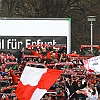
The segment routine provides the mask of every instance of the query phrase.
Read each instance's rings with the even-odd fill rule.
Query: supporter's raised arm
[[[24,47],[22,47],[20,51],[18,53],[18,63],[21,63],[23,56],[25,53]]]

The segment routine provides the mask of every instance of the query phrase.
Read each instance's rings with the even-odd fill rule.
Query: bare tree
[[[90,26],[88,21],[87,23],[87,16],[92,15],[93,15],[97,16],[97,20],[98,21],[94,22],[93,32],[94,32],[93,36],[94,44],[100,44],[99,40],[100,36],[99,34],[100,30],[99,25],[100,27],[100,18],[98,18],[100,15],[100,10],[99,12],[100,6],[100,0],[0,0],[0,16],[3,17],[11,17],[30,18],[68,18],[68,17],[72,19],[72,25],[71,23],[72,29],[72,49],[79,50],[80,45],[83,44],[90,44]]]

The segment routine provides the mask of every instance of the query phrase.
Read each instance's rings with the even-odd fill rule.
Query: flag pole
[[[70,95],[67,100],[68,100],[74,95],[76,91]]]

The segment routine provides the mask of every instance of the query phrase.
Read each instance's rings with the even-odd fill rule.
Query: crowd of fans
[[[82,57],[80,58],[76,51],[75,51],[70,54],[66,54],[66,48],[65,46],[57,48],[55,47],[37,47],[31,48],[31,46],[26,47],[28,48],[22,48],[17,55],[17,57],[13,56],[11,52],[9,50],[7,54],[6,54],[2,51],[1,50],[0,57],[0,65],[1,63],[0,70],[0,100],[17,100],[17,98],[15,92],[19,80],[25,66],[27,65],[32,67],[43,68],[47,67],[48,68],[52,69],[63,70],[63,72],[59,78],[57,80],[51,87],[41,100],[85,100],[90,97],[89,93],[94,93],[93,94],[97,99],[100,94],[100,75],[96,75],[96,74],[92,72],[88,72],[84,67],[84,65],[83,60],[89,58],[89,56],[87,57]],[[25,49],[26,49],[30,50],[31,54],[32,55],[28,55],[25,51]],[[88,90],[88,94],[85,93],[84,90],[86,89]],[[98,100],[96,99],[89,99],[92,100]],[[92,92],[91,91],[92,89]]]

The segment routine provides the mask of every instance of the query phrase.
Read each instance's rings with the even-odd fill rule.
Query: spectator
[[[53,52],[50,59],[50,63],[56,63],[56,54],[54,53]]]
[[[75,95],[73,95],[72,94],[75,92],[75,87],[74,89],[72,81],[73,80],[69,79],[66,81],[66,85],[69,90],[70,94],[70,97],[72,95],[72,97],[69,99],[72,100],[74,99],[75,100]]]
[[[41,61],[43,64],[48,64],[49,63],[49,59],[48,61],[46,54],[45,57],[44,55]]]
[[[0,55],[4,55],[4,52],[2,51],[1,50]]]
[[[60,61],[61,62],[66,62],[67,58],[68,59],[66,55],[66,54],[65,50],[62,54],[61,52]]]
[[[77,83],[76,90],[79,90],[85,88],[87,86],[86,83],[82,84],[82,81],[78,81]],[[76,94],[76,100],[80,100],[78,99],[85,100],[86,99],[85,95],[81,93],[82,94]]]
[[[8,51],[7,54],[7,56],[11,56],[12,55],[10,51]]]
[[[24,53],[25,55],[24,48],[23,46],[21,49],[21,51],[19,51],[18,56],[18,63],[21,63],[23,58]]]
[[[83,89],[87,86],[87,82],[89,83],[89,87],[93,88],[93,87],[97,86],[97,90],[99,94],[100,92],[100,87],[99,89],[100,81],[99,76],[92,74],[88,77],[86,77],[90,74],[87,75],[85,69],[80,67],[80,59],[69,59],[72,57],[67,57],[66,54],[65,48],[59,48],[59,51],[58,48],[50,48],[42,47],[44,48],[38,47],[40,48],[33,48],[33,49],[32,53],[37,57],[27,57],[23,59],[23,55],[25,54],[24,49],[23,47],[21,50],[17,55],[18,55],[18,63],[17,65],[9,64],[6,66],[5,67],[6,63],[15,62],[9,58],[9,59],[4,60],[4,58],[3,57],[3,62],[1,63],[0,70],[0,85],[1,90],[5,88],[8,88],[9,86],[13,86],[19,82],[19,79],[27,63],[33,63],[34,65],[31,64],[30,66],[32,67],[36,67],[41,68],[43,65],[43,69],[45,64],[46,67],[46,64],[48,68],[55,68],[58,70],[63,70],[63,72],[59,78],[55,83],[52,87],[51,85],[50,91],[51,90],[58,92],[55,95],[51,93],[49,94],[45,94],[43,100],[63,100],[65,97],[65,100],[66,100],[69,95],[71,97],[70,100],[75,100],[84,98],[84,100],[85,100],[85,97],[89,95],[85,95],[82,93],[79,94],[75,91],[82,89]],[[10,91],[9,91],[5,89],[5,91],[1,91],[1,93],[8,92],[13,94],[12,88]],[[14,97],[13,95],[11,99],[10,96],[8,96],[10,100],[13,98],[14,99],[16,99],[15,95]],[[2,51],[1,56],[5,57],[4,53]],[[11,56],[11,54],[8,50],[8,56]],[[84,68],[83,60],[82,58],[81,61]],[[74,51],[73,54],[77,55],[76,51]],[[72,62],[71,65],[67,63]],[[83,75],[85,76],[83,80]],[[12,73],[10,72],[11,70],[12,72]],[[81,73],[81,74],[78,73],[82,72]],[[2,87],[5,86],[7,87]],[[14,89],[15,91],[15,88]]]
[[[86,93],[82,92],[79,92],[85,94],[87,97],[88,95],[89,100],[98,100],[98,90],[97,92],[96,88],[88,88],[88,91]]]

